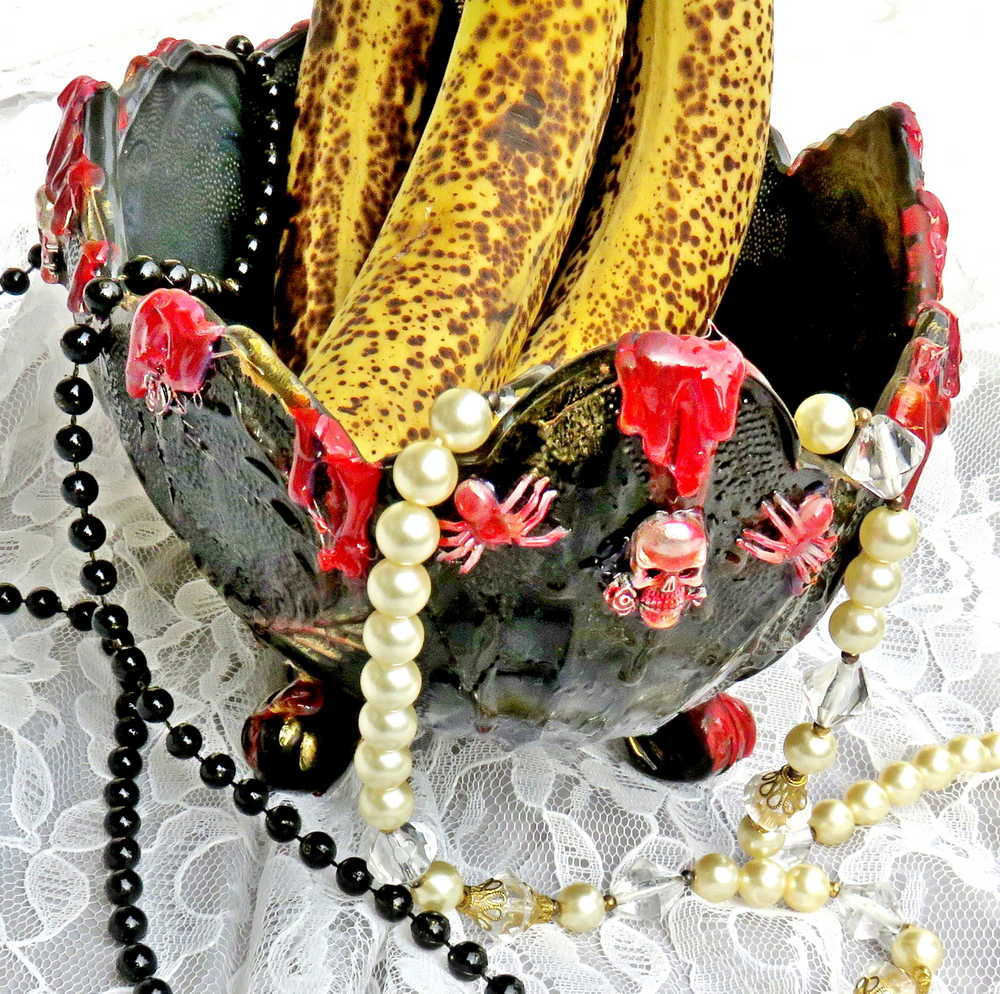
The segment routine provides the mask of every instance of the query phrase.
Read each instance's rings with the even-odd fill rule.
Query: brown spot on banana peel
[[[280,247],[276,283],[275,332],[278,351],[294,370],[303,368],[309,351],[319,342],[364,262],[396,194],[429,113],[428,97],[435,95],[458,20],[450,0],[316,0],[296,92],[297,116],[292,139],[287,189],[293,210]]]
[[[715,309],[731,273],[747,227],[761,177],[767,141],[772,69],[772,0],[728,0],[711,5],[699,0],[633,0],[615,103],[578,225],[515,376],[538,364],[564,362],[630,332],[657,329],[693,334],[702,332]]]
[[[413,417],[417,404],[427,405],[445,387],[458,384],[489,390],[503,382],[517,361],[571,230],[606,117],[621,55],[627,0],[468,0],[453,52],[427,128],[387,219],[356,282],[302,376],[305,383],[345,427],[366,458],[380,458],[421,433],[426,419]],[[419,350],[407,345],[407,337],[419,333],[426,340]],[[379,382],[392,365],[400,369],[387,386]]]

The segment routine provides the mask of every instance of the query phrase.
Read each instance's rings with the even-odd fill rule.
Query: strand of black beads
[[[26,267],[11,267],[0,272],[0,295],[20,296],[28,291],[30,284],[30,273],[39,269],[41,265],[41,248],[40,244],[35,244],[28,250]]]

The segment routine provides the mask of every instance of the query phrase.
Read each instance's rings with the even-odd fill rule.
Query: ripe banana
[[[276,339],[280,350],[293,368],[302,368],[306,355],[321,339],[362,265],[390,207],[418,141],[425,118],[426,97],[435,91],[458,20],[451,0],[316,0],[300,71],[296,97],[298,113],[291,144],[288,189],[293,210],[280,250],[276,287]]]
[[[467,0],[440,91],[416,154],[369,257],[319,347],[311,355],[302,380],[343,425],[366,458],[380,458],[418,435],[419,413],[444,388],[457,384],[486,390],[503,382],[519,355],[571,230],[607,115],[622,50],[628,0]]]
[[[515,376],[540,363],[560,364],[633,331],[662,330],[686,334],[700,334],[715,310],[733,268],[752,213],[767,148],[773,52],[771,0],[634,0],[614,107],[580,220],[539,322],[526,347]]]

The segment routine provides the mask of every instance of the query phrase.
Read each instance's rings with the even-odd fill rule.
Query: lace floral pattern
[[[777,0],[778,62],[775,120],[793,149],[841,127],[880,102],[904,97],[918,109],[927,139],[927,168],[953,219],[946,303],[964,319],[967,364],[951,430],[937,444],[914,505],[925,529],[882,648],[866,660],[874,707],[842,731],[842,761],[815,784],[816,796],[829,796],[923,742],[1000,727],[1000,431],[1000,343],[997,301],[984,298],[1000,259],[982,204],[991,200],[985,166],[996,139],[963,111],[994,61],[986,46],[1000,26],[1000,15],[971,0],[951,4],[847,0],[819,21],[815,5]],[[156,734],[142,778],[144,906],[163,975],[179,994],[377,994],[449,994],[469,990],[445,972],[442,958],[416,949],[405,928],[386,929],[367,902],[343,899],[329,874],[314,874],[198,780],[194,767],[169,758]],[[820,630],[774,668],[735,688],[759,716],[760,742],[753,758],[705,786],[665,788],[629,770],[618,746],[531,745],[511,752],[490,739],[421,738],[416,752],[418,809],[445,837],[448,856],[475,882],[507,868],[543,891],[579,878],[607,886],[638,856],[677,869],[708,848],[731,852],[745,780],[778,762],[780,735],[804,715],[801,673],[829,659],[834,649]],[[125,994],[113,972],[115,950],[105,931],[100,792],[111,735],[112,676],[95,640],[20,614],[0,625],[0,989],[4,991]],[[881,953],[877,946],[845,940],[832,910],[807,916],[706,905],[688,897],[660,925],[611,916],[598,933],[573,939],[551,926],[487,942],[494,967],[520,975],[534,994],[720,994],[842,994]],[[175,695],[178,719],[198,722],[212,747],[238,752],[241,718],[281,681],[281,665],[229,614],[144,497],[107,422],[97,410],[85,417],[97,445],[90,467],[103,485],[97,511],[112,528],[111,548],[122,569],[121,595],[154,670]],[[67,5],[39,37],[39,7],[14,0],[0,62],[0,261],[21,259],[32,235],[24,228],[55,119],[54,94],[79,71],[115,79],[130,57],[167,33],[222,40],[238,29],[259,38],[280,33],[292,18],[267,4],[224,0],[159,7],[107,0],[97,22],[90,7]],[[847,882],[893,881],[903,914],[938,931],[949,951],[935,994],[997,994],[1000,956],[1000,773],[970,779],[897,813],[836,851],[815,850],[812,856]],[[68,518],[49,441],[61,421],[49,399],[66,366],[55,345],[66,318],[62,290],[41,287],[19,301],[0,297],[0,578],[75,596],[80,557],[63,538]],[[363,848],[350,777],[322,798],[298,798],[307,825],[330,830],[345,853]],[[845,71],[844,51],[867,73]],[[464,921],[456,933],[482,937]]]

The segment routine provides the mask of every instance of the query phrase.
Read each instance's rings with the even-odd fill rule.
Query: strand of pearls
[[[408,821],[415,805],[410,781],[412,766],[410,746],[417,733],[417,716],[413,706],[421,690],[421,675],[415,661],[423,647],[424,631],[419,616],[431,595],[431,581],[423,563],[436,553],[441,536],[437,516],[429,509],[450,499],[459,481],[456,455],[473,451],[484,443],[493,427],[493,414],[484,396],[470,389],[449,389],[437,397],[430,414],[431,439],[411,443],[395,459],[392,482],[402,499],[386,507],[376,522],[375,541],[383,559],[372,567],[366,589],[373,609],[363,625],[363,643],[370,657],[361,674],[361,688],[366,702],[359,715],[360,741],[353,761],[362,786],[358,808],[365,822],[382,832],[396,831]],[[414,895],[427,910],[443,910],[459,888],[453,907],[461,900],[461,881],[454,868],[442,863],[432,865]]]

